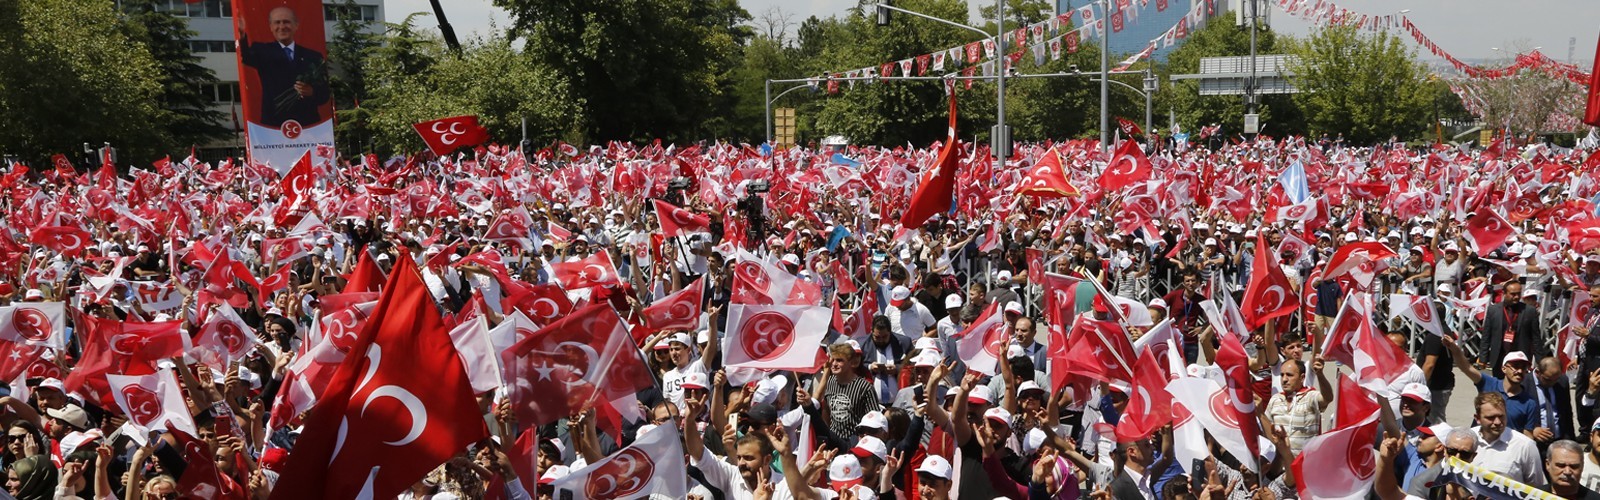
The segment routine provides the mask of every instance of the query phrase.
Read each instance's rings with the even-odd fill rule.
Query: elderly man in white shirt
[[[1475,418],[1480,425],[1472,429],[1478,434],[1477,453],[1471,464],[1484,467],[1512,479],[1537,488],[1544,488],[1547,483],[1546,476],[1536,444],[1532,439],[1519,432],[1506,430],[1506,407],[1504,396],[1496,392],[1483,392],[1474,399],[1476,411]]]

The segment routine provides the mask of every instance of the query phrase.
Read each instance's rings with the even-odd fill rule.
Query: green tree
[[[0,121],[0,151],[41,163],[52,153],[80,152],[82,142],[111,142],[120,148],[124,159],[152,160],[159,148],[165,123],[160,101],[162,93],[160,67],[147,49],[125,33],[111,0],[32,0],[0,2],[0,56]]]
[[[1297,74],[1296,84],[1302,92],[1294,97],[1305,113],[1308,125],[1313,132],[1342,132],[1353,144],[1369,144],[1396,136],[1402,139],[1421,137],[1427,129],[1433,96],[1427,83],[1428,71],[1417,59],[1414,52],[1399,37],[1386,33],[1365,33],[1350,27],[1329,26],[1319,29],[1307,39],[1292,44],[1292,51],[1301,58],[1294,69]]]
[[[1197,80],[1172,81],[1166,77],[1175,74],[1194,74],[1199,72],[1200,60],[1205,57],[1248,56],[1250,52],[1250,32],[1248,28],[1235,25],[1226,18],[1218,18],[1199,29],[1190,32],[1185,42],[1168,55],[1160,89],[1156,97],[1156,110],[1171,110],[1182,130],[1192,134],[1201,127],[1220,123],[1227,134],[1240,132],[1246,108],[1244,96],[1201,96]],[[1262,132],[1278,136],[1305,133],[1304,117],[1291,95],[1258,95],[1260,120],[1265,126]],[[1280,54],[1290,37],[1279,34],[1264,26],[1257,33],[1257,53],[1263,55]]]
[[[751,17],[733,0],[496,0],[495,4],[510,11],[513,21],[511,35],[526,39],[526,54],[539,64],[571,79],[574,100],[583,110],[577,131],[591,140],[686,140],[702,137],[731,127],[724,121],[737,100],[730,95],[733,69],[737,67],[741,48],[753,33],[745,23]]]
[[[200,64],[201,58],[190,50],[189,41],[197,34],[188,28],[187,21],[158,8],[156,0],[125,0],[122,4],[125,15],[125,24],[130,38],[143,44],[159,66],[161,93],[158,99],[163,112],[158,127],[164,132],[155,146],[157,150],[168,151],[204,144],[230,136],[233,132],[223,125],[224,114],[215,108],[215,97],[210,91],[218,82],[213,72]]]
[[[328,45],[328,60],[330,68],[330,84],[335,101],[336,115],[336,135],[341,151],[363,151],[371,148],[371,135],[368,124],[372,117],[369,109],[363,107],[362,102],[369,99],[367,75],[368,60],[372,57],[381,39],[379,35],[367,32],[359,16],[359,6],[352,0],[347,0],[335,8],[341,12],[335,25],[334,34]]]
[[[410,19],[392,26],[376,56],[370,62],[371,97],[362,106],[370,111],[373,151],[385,154],[416,152],[426,147],[412,127],[413,123],[450,116],[474,113],[489,130],[491,141],[514,144],[521,139],[521,120],[527,118],[529,138],[536,144],[545,143],[572,130],[576,123],[579,109],[569,83],[552,68],[542,66],[513,47],[509,40],[502,36],[466,41],[460,57],[448,57],[440,38],[412,30]]]

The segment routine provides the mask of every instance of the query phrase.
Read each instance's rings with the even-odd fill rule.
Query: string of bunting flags
[[[930,72],[960,75],[964,77],[995,75],[998,60],[1003,69],[1010,69],[1027,53],[1031,53],[1036,64],[1059,60],[1065,55],[1077,53],[1083,41],[1097,37],[1109,18],[1111,32],[1120,33],[1129,24],[1137,21],[1139,11],[1153,4],[1158,12],[1164,12],[1169,6],[1169,0],[1114,0],[1110,16],[1098,16],[1093,3],[1063,14],[1007,32],[999,43],[990,38],[917,56],[850,71],[834,72],[807,79],[812,89],[824,86],[829,94],[835,94],[845,87],[853,88],[861,77],[924,76]],[[1122,61],[1112,71],[1121,71],[1150,56],[1155,50],[1175,45],[1192,30],[1201,28],[1216,11],[1216,0],[1206,0],[1197,4],[1171,27],[1147,43],[1145,48]],[[971,88],[973,81],[967,78],[964,83],[965,88]]]
[[[1423,33],[1409,18],[1402,14],[1372,15],[1359,13],[1325,0],[1276,0],[1277,6],[1286,13],[1316,25],[1325,24],[1346,25],[1369,31],[1381,31],[1397,27],[1405,29],[1415,41],[1434,55],[1443,58],[1457,70],[1470,77],[1479,78],[1501,78],[1511,76],[1524,69],[1529,69],[1542,72],[1554,78],[1562,78],[1581,85],[1589,84],[1590,73],[1574,65],[1553,60],[1536,50],[1529,53],[1515,55],[1514,63],[1502,68],[1485,68],[1466,63],[1443,49]]]

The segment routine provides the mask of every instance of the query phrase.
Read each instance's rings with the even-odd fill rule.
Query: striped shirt
[[[845,441],[853,441],[856,436],[856,425],[868,412],[882,408],[871,381],[858,376],[841,386],[840,377],[830,376],[824,389],[822,400],[826,413],[825,419],[830,430]]]

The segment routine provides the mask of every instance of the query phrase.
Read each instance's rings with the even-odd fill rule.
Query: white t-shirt
[[[913,341],[923,335],[925,331],[936,326],[937,322],[927,307],[917,302],[912,297],[911,307],[903,311],[899,308],[892,305],[885,310],[885,315],[889,320],[892,332],[896,335],[909,341]]]
[[[663,376],[663,396],[677,406],[681,412],[687,410],[683,395],[683,389],[682,385],[685,378],[692,373],[708,374],[702,362],[697,358],[691,360],[686,367],[681,368],[675,367],[667,371]]]

